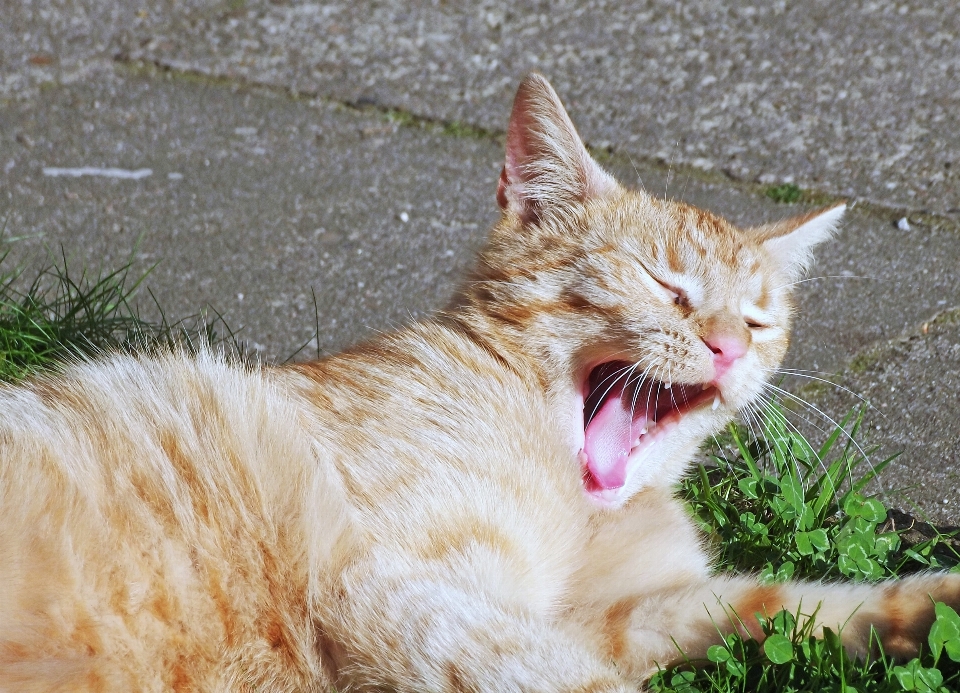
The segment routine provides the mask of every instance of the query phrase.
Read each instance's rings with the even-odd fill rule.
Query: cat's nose
[[[737,360],[746,354],[749,346],[746,340],[740,336],[723,333],[704,335],[703,340],[712,353],[715,372],[715,379],[721,378]]]

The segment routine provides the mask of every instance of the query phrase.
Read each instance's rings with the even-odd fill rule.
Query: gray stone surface
[[[960,306],[960,235],[954,210],[960,194],[953,167],[958,151],[958,19],[954,4],[824,3],[811,1],[750,7],[741,3],[512,3],[376,3],[200,2],[122,3],[105,0],[0,1],[0,208],[17,259],[65,249],[74,267],[113,269],[130,258],[139,270],[158,264],[145,283],[173,318],[210,305],[268,359],[284,359],[319,329],[319,348],[331,351],[442,305],[497,213],[493,198],[510,98],[521,74],[536,66],[552,77],[588,140],[615,153],[604,161],[623,181],[712,209],[746,226],[801,212],[801,207],[773,203],[758,186],[736,180],[785,181],[883,203],[854,207],[838,239],[822,249],[813,279],[797,287],[800,314],[786,367],[818,377],[839,372],[840,383],[871,401],[864,440],[882,447],[873,459],[904,450],[885,477],[905,508],[915,503],[937,521],[960,522],[958,332],[954,311]],[[150,168],[153,174],[140,180],[49,177],[42,173],[49,166]],[[834,419],[853,405],[840,389],[808,386],[789,384]],[[898,205],[934,212],[911,215],[910,232],[897,229]],[[489,130],[482,135],[441,125],[457,120]],[[387,116],[397,107],[442,124]],[[136,58],[146,58],[174,71],[139,67]]]
[[[880,343],[860,354],[842,374],[841,383],[869,403],[871,409],[859,439],[866,450],[879,447],[872,457],[875,463],[899,453],[881,476],[883,485],[895,502],[909,510],[919,510],[933,521],[957,524],[960,517],[960,426],[958,422],[957,394],[960,390],[960,309],[954,309],[918,325],[915,330],[895,339]],[[827,388],[816,397],[817,402],[835,415],[858,402],[849,393]]]
[[[783,181],[912,208],[960,212],[957,171],[960,166],[960,6],[953,0],[877,0],[772,2],[567,0],[560,2],[486,0],[412,3],[404,0],[317,3],[251,0],[228,12],[223,7],[175,13],[165,28],[154,22],[117,48],[124,56],[141,57],[174,67],[319,93],[342,101],[375,103],[445,120],[460,120],[499,131],[518,79],[532,68],[543,71],[567,99],[587,138],[634,154],[724,171],[740,180]]]
[[[0,100],[21,99],[36,96],[43,88],[93,78],[111,62],[118,45],[136,43],[136,35],[153,33],[182,12],[195,12],[211,5],[203,0],[155,0],[150,2],[148,11],[141,3],[106,0],[0,0]]]
[[[75,266],[115,268],[132,256],[140,270],[159,262],[146,283],[170,316],[185,316],[204,306],[213,306],[240,335],[271,358],[285,358],[316,331],[312,290],[320,310],[320,347],[330,351],[437,307],[448,295],[497,212],[493,196],[501,151],[490,141],[455,139],[427,131],[396,127],[379,116],[359,114],[334,106],[182,79],[107,73],[95,79],[44,91],[39,97],[0,109],[0,219],[5,219],[7,236],[28,236],[12,245],[21,257],[62,245]],[[154,174],[141,180],[48,177],[43,167],[82,167],[150,168]]]

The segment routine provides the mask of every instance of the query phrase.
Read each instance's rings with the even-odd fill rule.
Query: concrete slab
[[[642,1],[568,0],[548,4],[497,0],[412,3],[402,0],[308,3],[283,0],[237,0],[230,11],[221,4],[208,9],[176,11],[164,29],[158,23],[119,37],[118,53],[192,71],[274,85],[354,103],[376,103],[443,120],[458,120],[499,131],[519,77],[536,68],[553,80],[588,140],[639,156],[686,163],[744,180],[781,181],[885,204],[960,214],[960,8],[954,0],[857,0],[841,3],[806,0],[791,2]]]

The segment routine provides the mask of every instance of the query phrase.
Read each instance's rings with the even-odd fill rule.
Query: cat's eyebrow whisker
[[[815,280],[832,278],[839,279],[850,279],[875,280],[877,277],[850,275],[821,275],[819,276],[805,278],[791,283],[783,284],[773,288],[772,290],[775,291],[785,288],[789,288],[800,284]]]
[[[637,177],[637,180],[642,191],[647,192],[641,176],[638,170],[634,161],[628,151],[624,150],[624,154],[625,153]]]
[[[667,176],[666,178],[663,197],[668,200],[668,191],[672,176],[675,156],[679,149],[680,142],[677,140],[669,162]]]
[[[683,200],[688,185],[692,177],[692,173],[688,171],[688,174],[684,183],[679,200]]]

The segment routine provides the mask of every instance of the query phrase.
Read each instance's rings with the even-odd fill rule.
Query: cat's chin
[[[591,369],[583,385],[583,446],[578,453],[584,490],[590,500],[601,507],[618,508],[643,484],[642,480],[662,465],[664,441],[672,435],[685,417],[695,410],[710,408],[716,410],[722,401],[720,390],[712,383],[681,384],[634,376],[638,368],[627,362],[609,361]]]

